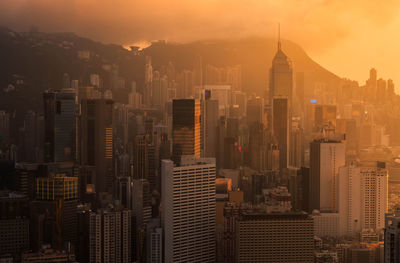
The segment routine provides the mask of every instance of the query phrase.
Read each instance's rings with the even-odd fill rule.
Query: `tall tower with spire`
[[[274,96],[287,96],[290,105],[292,101],[293,81],[293,74],[292,63],[291,61],[282,50],[280,35],[280,28],[279,26],[278,35],[278,49],[274,57],[272,62],[272,66],[270,70],[269,87],[269,100],[271,103]]]
[[[280,172],[282,173],[284,168],[288,168],[289,156],[289,140],[291,128],[291,118],[293,82],[293,73],[291,60],[288,58],[282,50],[280,36],[280,28],[279,26],[278,35],[278,50],[274,57],[270,71],[269,96],[268,100],[272,108],[272,134],[278,143],[279,151],[279,164]]]

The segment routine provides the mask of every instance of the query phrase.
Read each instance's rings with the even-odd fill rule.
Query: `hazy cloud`
[[[207,38],[238,37],[249,35],[267,35],[276,37],[277,23],[281,23],[283,37],[298,42],[308,49],[323,49],[329,47],[347,36],[370,26],[383,26],[392,20],[398,9],[398,3],[394,0],[385,0],[384,4],[379,0],[335,0],[205,0],[200,1],[194,0],[147,0],[143,1],[131,0],[0,0],[0,24],[18,30],[26,30],[33,25],[38,26],[41,31],[73,31],[80,35],[107,42],[123,43],[123,44],[160,39],[165,39],[175,41],[188,41]]]

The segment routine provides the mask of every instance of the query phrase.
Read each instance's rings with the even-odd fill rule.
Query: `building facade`
[[[163,205],[162,219],[165,236],[164,241],[165,262],[215,262],[215,219],[216,215],[215,192],[215,182],[216,176],[215,159],[211,158],[205,159],[183,159],[181,165],[174,167],[172,160],[162,160],[162,207]]]

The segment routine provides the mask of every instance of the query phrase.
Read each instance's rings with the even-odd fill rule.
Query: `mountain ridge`
[[[277,45],[276,40],[259,37],[251,37],[236,39],[201,40],[188,43],[177,43],[153,44],[141,51],[142,55],[138,56],[116,44],[106,44],[83,37],[70,32],[50,33],[36,32],[16,32],[8,28],[0,27],[0,104],[4,109],[12,111],[17,103],[22,105],[21,112],[30,109],[41,111],[42,107],[42,92],[49,88],[62,88],[62,77],[64,73],[68,73],[72,79],[77,79],[85,86],[88,82],[88,75],[92,73],[100,74],[104,79],[104,84],[107,85],[107,74],[102,66],[106,64],[115,64],[119,66],[119,75],[125,79],[127,84],[135,80],[140,90],[144,85],[144,72],[145,56],[152,56],[153,69],[158,69],[172,61],[178,71],[185,69],[192,69],[194,60],[197,55],[203,56],[203,68],[207,63],[216,66],[225,66],[242,65],[242,85],[245,92],[262,95],[268,86],[268,74]],[[293,62],[295,77],[298,72],[305,72],[305,85],[311,95],[315,83],[325,83],[328,90],[337,87],[340,83],[340,78],[311,59],[301,47],[289,40],[283,40],[282,45],[283,50]],[[82,60],[76,54],[83,50],[88,50],[91,55],[89,60]]]

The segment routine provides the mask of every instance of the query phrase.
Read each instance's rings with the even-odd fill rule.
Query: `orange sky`
[[[281,23],[283,38],[291,40],[301,45],[313,59],[336,74],[363,82],[368,76],[368,72],[371,67],[377,68],[379,77],[394,79],[400,91],[400,75],[397,69],[397,61],[400,61],[400,38],[398,34],[400,27],[399,2],[395,0],[235,0],[146,0],[142,1],[132,0],[0,0],[0,25],[10,27],[17,30],[25,30],[35,24],[41,31],[73,31],[80,35],[103,41],[125,44],[160,39],[175,41],[188,41],[209,38],[239,37],[250,35],[262,35],[276,37],[277,22]]]

